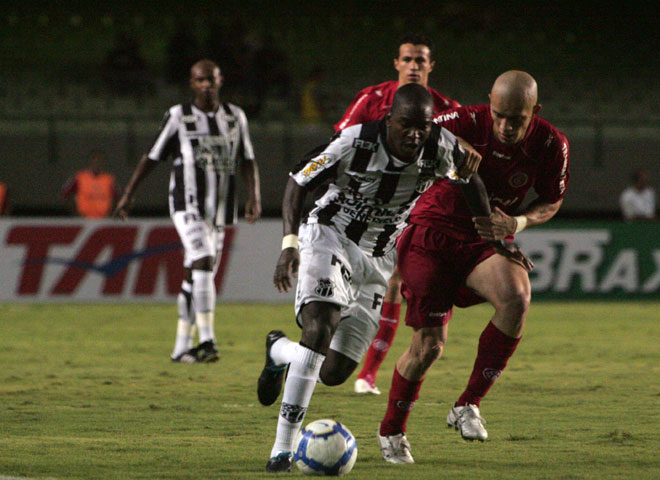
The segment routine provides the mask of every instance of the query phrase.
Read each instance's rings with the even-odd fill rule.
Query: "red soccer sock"
[[[364,379],[373,385],[379,368],[385,358],[392,343],[399,324],[401,305],[400,303],[384,302],[381,315],[379,322],[379,329],[368,350],[363,367],[358,376],[358,378]]]
[[[480,337],[477,357],[466,389],[460,397],[456,404],[458,406],[463,406],[467,404],[472,404],[479,406],[482,399],[506,366],[509,359],[515,351],[520,339],[507,336],[490,322]]]
[[[423,380],[416,382],[408,380],[401,376],[395,366],[388,402],[388,407],[384,418],[380,426],[380,435],[384,436],[405,433],[406,429],[407,420],[416,400],[418,399]]]

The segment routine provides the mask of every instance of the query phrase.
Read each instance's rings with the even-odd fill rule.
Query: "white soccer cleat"
[[[366,379],[359,378],[355,381],[354,388],[355,393],[362,394],[367,394],[380,395],[381,393],[379,389],[374,385],[370,384]]]
[[[447,417],[447,422],[448,426],[460,431],[462,438],[469,441],[476,440],[483,441],[487,439],[488,434],[483,425],[486,421],[481,417],[479,409],[476,405],[470,404],[463,406],[456,406],[451,409]]]
[[[378,431],[378,441],[381,451],[384,460],[391,463],[400,464],[411,464],[415,462],[410,452],[411,447],[404,433],[382,437]]]

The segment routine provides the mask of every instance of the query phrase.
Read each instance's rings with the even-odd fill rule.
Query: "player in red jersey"
[[[436,182],[419,200],[411,215],[408,226],[399,237],[397,245],[399,270],[403,281],[402,291],[408,303],[405,323],[414,329],[410,346],[397,361],[392,381],[386,415],[381,424],[378,437],[385,460],[395,463],[413,463],[409,445],[405,436],[407,418],[417,398],[426,372],[441,355],[446,339],[453,306],[465,307],[488,300],[496,310],[480,338],[477,356],[467,387],[449,413],[447,423],[460,431],[464,439],[484,441],[488,437],[479,410],[481,400],[502,372],[520,340],[531,298],[528,271],[531,265],[518,263],[495,253],[488,241],[510,238],[525,228],[545,223],[554,216],[562,204],[568,181],[569,146],[565,136],[548,122],[536,116],[541,107],[537,102],[537,83],[528,73],[509,70],[497,78],[490,93],[490,105],[463,107],[439,114],[435,121],[473,145],[483,157],[479,172],[488,190],[492,211],[491,216],[472,218],[465,203],[452,186],[444,182]],[[532,186],[538,196],[519,216],[514,215]]]
[[[428,86],[428,78],[435,65],[432,55],[433,45],[431,39],[423,35],[410,34],[400,38],[398,56],[394,60],[394,67],[398,72],[398,80],[390,81],[368,87],[358,92],[342,118],[333,128],[338,131],[353,125],[381,119],[389,111],[394,94],[398,88],[409,83],[417,83],[427,88],[432,95],[434,106],[434,115],[449,109],[459,107],[459,103]],[[393,340],[399,321],[402,298],[400,292],[400,279],[395,269],[383,304],[378,331],[367,353],[363,367],[355,383],[355,392],[360,393],[381,394],[375,384],[375,376]]]

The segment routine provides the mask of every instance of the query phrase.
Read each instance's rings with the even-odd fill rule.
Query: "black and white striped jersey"
[[[169,188],[169,203],[170,215],[179,210],[198,215],[210,224],[219,226],[235,224],[237,217],[237,197],[236,180],[237,162],[243,160],[254,160],[254,155],[246,117],[242,109],[233,104],[222,103],[216,112],[207,113],[199,109],[192,103],[172,106],[166,114],[159,133],[148,155],[149,160],[162,161],[172,158],[173,162]]]
[[[298,184],[309,190],[321,185],[327,186],[327,190],[316,202],[305,221],[333,226],[340,235],[354,242],[365,252],[373,256],[383,256],[391,249],[417,199],[433,182],[437,177],[446,177],[454,181],[462,182],[457,173],[457,166],[462,162],[463,154],[454,135],[449,131],[434,124],[429,137],[415,162],[408,164],[398,160],[389,153],[384,143],[386,135],[384,120],[352,126],[340,132],[321,153],[298,164],[290,174]]]

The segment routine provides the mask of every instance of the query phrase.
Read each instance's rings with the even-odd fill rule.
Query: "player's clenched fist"
[[[300,256],[297,248],[290,247],[282,250],[281,254],[277,262],[273,279],[275,285],[279,292],[287,292],[291,288],[293,283],[292,279],[296,277],[297,275],[300,258]]]

